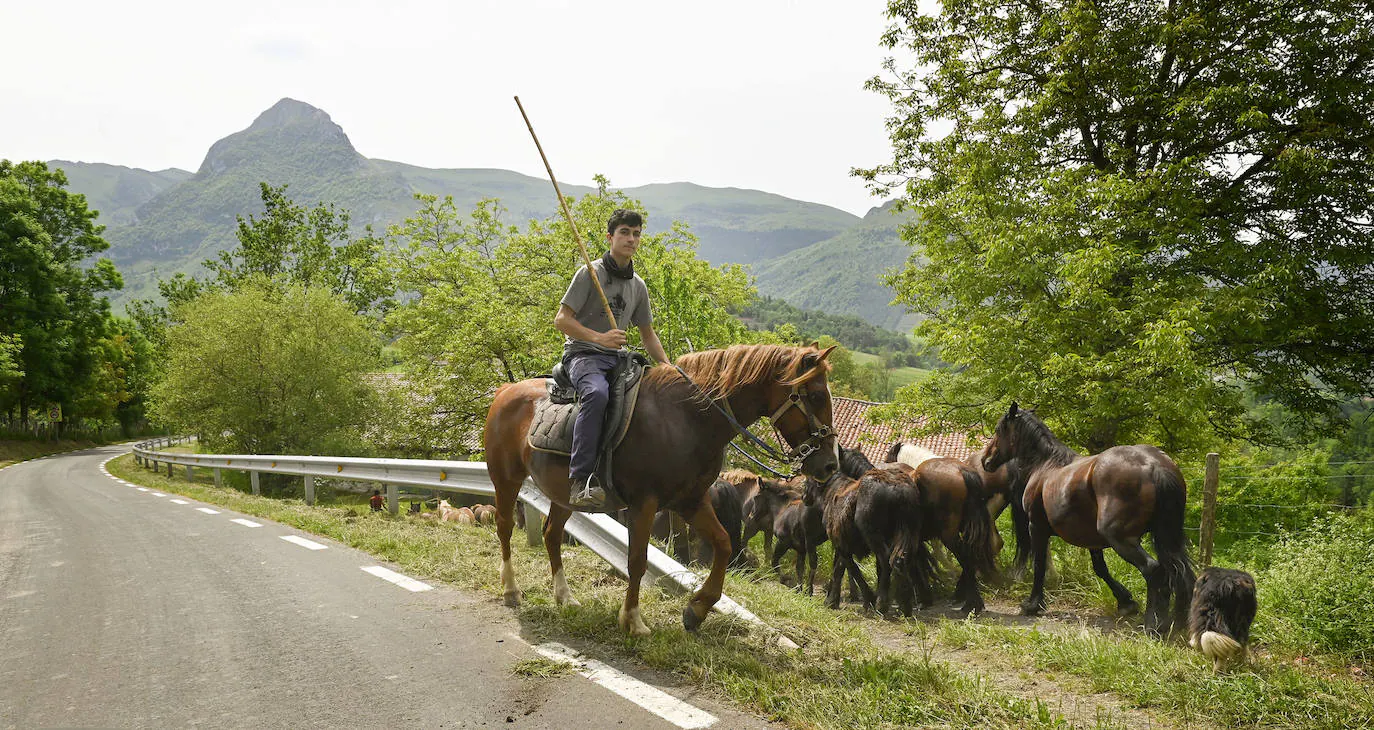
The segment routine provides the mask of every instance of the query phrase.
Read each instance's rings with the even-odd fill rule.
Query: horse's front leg
[[[705,619],[710,609],[719,599],[722,593],[725,574],[730,558],[730,544],[728,534],[715,515],[708,493],[704,495],[692,518],[692,524],[699,538],[708,540],[713,550],[712,564],[709,576],[689,602],[683,613],[684,627],[689,631],[695,631]],[[805,556],[799,552],[799,561]]]
[[[642,620],[639,605],[640,586],[647,564],[647,550],[657,507],[657,499],[649,495],[644,503],[630,508],[629,551],[627,559],[628,584],[625,599],[618,616],[618,623],[621,629],[636,637],[648,636],[651,632]]]
[[[1033,519],[1030,525],[1031,549],[1033,561],[1033,582],[1031,594],[1021,606],[1021,615],[1034,616],[1041,614],[1045,608],[1044,590],[1045,578],[1049,560],[1048,549],[1050,530],[1048,522],[1041,519]]]
[[[561,606],[579,606],[579,602],[572,596],[567,584],[561,557],[561,550],[564,534],[564,526],[572,514],[571,510],[551,501],[549,514],[544,528],[543,537],[551,568],[554,596],[557,604]]]

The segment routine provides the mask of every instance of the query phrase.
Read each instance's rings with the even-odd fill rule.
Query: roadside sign
[[[62,421],[62,416],[60,403],[49,406],[47,415],[49,423],[54,423]]]

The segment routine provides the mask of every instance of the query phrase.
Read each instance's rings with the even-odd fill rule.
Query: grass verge
[[[52,454],[88,448],[96,446],[94,442],[88,441],[60,440],[56,441],[36,440],[0,440],[0,469],[19,462]]]
[[[641,600],[644,619],[655,632],[645,639],[629,639],[616,627],[616,613],[624,594],[624,582],[588,550],[565,549],[565,570],[582,607],[557,607],[551,598],[546,555],[517,536],[513,558],[516,575],[526,593],[517,617],[538,640],[569,637],[611,656],[628,657],[677,675],[768,718],[799,728],[886,728],[909,727],[1056,728],[1076,726],[1041,702],[1011,696],[926,655],[893,651],[874,644],[864,627],[868,620],[852,611],[833,612],[770,580],[754,582],[745,574],[731,575],[726,591],[803,645],[802,652],[779,650],[749,624],[714,614],[695,636],[684,631],[679,621],[685,598],[646,589]],[[467,528],[329,504],[308,507],[300,501],[271,499],[208,484],[209,469],[197,470],[197,482],[148,472],[126,455],[109,463],[109,471],[124,479],[268,519],[331,538],[397,564],[409,574],[500,597],[497,539],[490,528]],[[1098,719],[1092,727],[1118,727],[1109,720]]]
[[[1374,695],[1369,684],[1335,676],[1326,676],[1267,657],[1254,657],[1244,669],[1225,674],[1216,674],[1200,654],[1181,646],[1148,639],[1139,634],[1104,635],[1087,629],[1074,633],[1053,633],[969,622],[944,621],[930,631],[943,644],[973,651],[987,662],[1050,676],[1060,673],[1077,678],[1088,692],[1110,692],[1141,707],[1158,708],[1187,724],[1209,724],[1222,727],[1374,728]]]

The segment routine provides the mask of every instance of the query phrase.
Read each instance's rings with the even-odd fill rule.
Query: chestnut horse
[[[992,472],[1014,458],[1027,477],[1022,503],[1028,516],[1034,563],[1034,581],[1031,595],[1022,605],[1022,614],[1035,615],[1044,610],[1044,582],[1050,537],[1055,534],[1066,542],[1089,549],[1095,573],[1105,582],[1117,599],[1119,615],[1131,615],[1139,608],[1128,590],[1109,574],[1103,552],[1109,546],[1141,572],[1147,584],[1146,631],[1165,635],[1173,624],[1184,625],[1195,580],[1183,528],[1187,488],[1179,468],[1162,450],[1150,445],[1115,446],[1097,455],[1082,457],[1058,440],[1033,412],[1022,410],[1013,402],[1008,413],[1000,418],[984,456],[984,468]],[[1158,560],[1141,547],[1141,536],[1151,533]],[[1172,592],[1173,612],[1169,613]]]
[[[695,631],[719,598],[730,553],[730,540],[715,514],[707,493],[720,471],[726,446],[737,434],[726,412],[745,428],[766,415],[792,450],[786,458],[800,462],[803,472],[825,480],[838,468],[826,358],[833,348],[739,345],[681,356],[677,363],[690,382],[672,365],[658,365],[643,378],[629,429],[615,452],[614,489],[627,504],[630,519],[627,592],[617,619],[620,627],[635,637],[650,634],[639,613],[639,588],[646,565],[650,532],[656,511],[668,508],[681,514],[714,549],[710,574],[683,611],[684,627]],[[519,606],[520,595],[511,564],[510,540],[518,494],[527,475],[552,502],[543,537],[550,561],[555,599],[559,605],[575,605],[562,571],[561,548],[564,525],[570,516],[568,458],[531,449],[526,440],[536,401],[547,396],[544,379],[532,379],[500,387],[489,410],[484,434],[488,471],[496,490],[497,530],[501,546],[501,575],[507,605]]]

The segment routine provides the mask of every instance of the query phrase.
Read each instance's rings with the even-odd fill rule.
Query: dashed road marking
[[[555,642],[550,642],[532,647],[536,651],[549,659],[578,666],[578,674],[651,712],[669,722],[681,728],[706,728],[716,723],[718,718],[659,689],[623,673],[601,662],[583,657],[571,648]]]
[[[322,550],[327,549],[327,546],[308,539],[293,535],[281,536],[281,539],[311,550]]]
[[[380,566],[367,566],[361,568],[363,571],[393,583],[413,592],[432,590],[433,586]]]
[[[246,519],[236,518],[229,521],[242,525],[246,527],[260,527],[263,525]]]
[[[206,514],[216,515],[222,512],[210,508],[202,507],[197,508],[197,510]]]
[[[155,491],[150,493],[152,496],[161,497],[165,497],[168,495],[158,492]]]
[[[137,487],[138,490],[144,492],[150,492],[151,490],[145,487]]]
[[[171,499],[170,502],[177,504],[186,505],[191,503],[187,501],[180,499]]]

